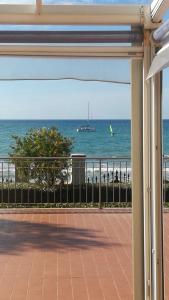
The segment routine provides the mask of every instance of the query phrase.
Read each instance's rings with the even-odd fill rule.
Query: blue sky
[[[130,86],[114,84],[91,82],[89,83],[70,80],[64,80],[48,82],[50,81],[4,82],[0,81],[1,101],[0,119],[79,119],[87,117],[87,103],[90,102],[90,108],[91,118],[98,119],[109,119],[130,118],[131,114]],[[60,77],[76,77],[106,79],[130,81],[130,61],[124,60],[80,60],[64,59],[60,60],[56,59],[51,60],[35,59],[30,59],[19,60],[15,58],[0,58],[0,78],[20,78],[24,77],[35,78],[42,76],[46,73],[47,78],[51,76]],[[169,71],[165,69],[164,74],[163,105],[164,118],[169,118]],[[122,3],[118,0],[73,0],[62,1],[64,0],[55,1],[45,0],[46,3],[100,3]],[[8,3],[21,3],[35,2],[32,0],[24,0],[20,1],[14,0],[7,1],[1,0],[1,2]],[[138,1],[132,0],[123,1],[123,3],[138,3]],[[139,3],[147,3],[151,1],[139,1]],[[6,25],[5,29],[12,29]],[[57,26],[58,30],[64,27]],[[52,29],[49,25],[46,29]],[[67,29],[72,27],[65,26]],[[4,28],[2,25],[0,29]]]
[[[0,118],[52,118],[56,119],[69,118],[86,118],[87,114],[87,103],[90,102],[91,114],[91,118],[128,118],[130,115],[130,86],[117,84],[90,82],[81,82],[72,80],[50,81],[8,82],[0,82],[1,97],[2,101],[1,103]],[[127,60],[115,60],[109,59],[105,60],[77,59],[50,59],[46,60],[40,59],[18,59],[0,58],[0,78],[20,78],[24,77],[35,78],[45,74],[47,78],[52,76],[56,78],[71,77],[106,79],[128,81],[130,80],[129,63]]]
[[[92,118],[99,119],[111,118],[115,119],[122,118],[130,118],[130,85],[123,85],[104,83],[90,82],[90,83],[71,80],[64,80],[62,81],[48,81],[6,82],[0,82],[1,98],[1,102],[0,119],[50,119],[79,119],[87,117],[87,103],[90,102],[90,113]],[[89,75],[87,68],[80,73],[80,67],[91,64],[92,66],[97,65],[96,72],[97,78],[103,78],[105,72],[105,78],[120,80],[129,80],[130,76],[130,65],[129,61],[118,61],[108,60],[106,65],[103,61],[94,61],[92,65],[90,60],[89,60],[79,63],[79,69],[75,68],[78,76],[83,76],[83,79]],[[163,88],[164,100],[164,117],[169,118],[168,92],[169,82],[169,77],[166,69],[164,72],[164,90]],[[67,74],[66,71],[70,74],[70,68],[65,68],[60,72],[53,72],[58,76],[63,76]],[[33,68],[36,62],[31,62],[29,70],[29,77],[31,77],[31,69],[34,75]],[[18,74],[24,75],[23,68],[18,68],[19,72],[15,72]],[[97,71],[101,69],[101,65],[103,68],[103,77]],[[5,66],[5,62],[0,62],[1,66]],[[58,65],[54,61],[53,66]],[[40,70],[35,74],[41,74]],[[72,74],[75,75],[75,70]],[[19,65],[17,61],[16,66]]]

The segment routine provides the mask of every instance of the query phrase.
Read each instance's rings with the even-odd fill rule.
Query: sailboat
[[[109,127],[110,135],[113,136],[115,135],[115,131],[114,133],[111,123]]]
[[[77,132],[95,132],[96,131],[95,127],[91,127],[89,121],[89,101],[88,103],[88,120],[87,124],[83,125],[81,125],[78,129],[77,127]]]

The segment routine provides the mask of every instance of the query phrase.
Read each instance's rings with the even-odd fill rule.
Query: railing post
[[[84,154],[73,154],[71,155],[72,161],[72,184],[74,185],[78,185],[85,184],[85,163],[86,155]]]

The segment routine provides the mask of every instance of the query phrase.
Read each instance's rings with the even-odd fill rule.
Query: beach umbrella
[[[147,79],[149,79],[150,78],[163,69],[169,66],[169,42],[163,46],[157,53],[154,58],[151,65]]]

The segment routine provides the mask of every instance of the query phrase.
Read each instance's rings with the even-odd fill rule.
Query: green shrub
[[[54,127],[49,129],[45,128],[37,129],[32,129],[26,133],[25,137],[13,136],[14,141],[14,145],[11,146],[11,153],[9,153],[13,163],[15,164],[15,168],[16,172],[15,176],[16,182],[30,182],[32,181],[37,184],[43,186],[43,188],[51,188],[57,184],[65,180],[68,176],[68,172],[63,170],[68,170],[69,164],[69,159],[64,158],[69,157],[72,147],[72,139],[65,137]],[[63,159],[47,159],[54,157],[64,157]]]

